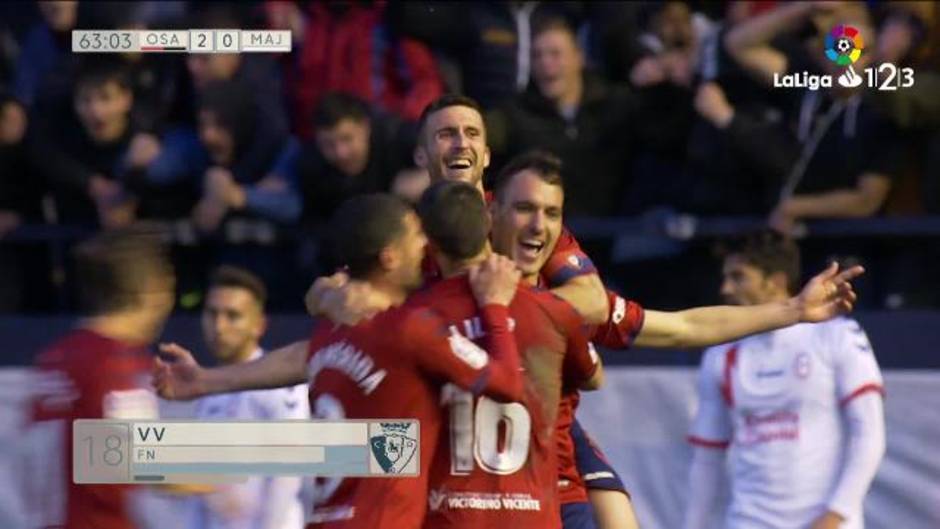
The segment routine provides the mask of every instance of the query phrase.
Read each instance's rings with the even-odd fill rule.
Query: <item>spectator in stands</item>
[[[565,162],[565,180],[571,183],[566,200],[566,209],[572,214],[611,215],[617,211],[623,192],[630,152],[631,131],[638,126],[631,118],[635,112],[636,101],[629,92],[608,85],[598,77],[585,72],[584,58],[571,28],[560,18],[545,19],[534,31],[532,49],[533,81],[526,92],[516,97],[511,103],[487,116],[490,147],[500,159],[534,148],[546,149],[560,156]]]
[[[53,130],[47,126],[44,133],[35,138],[32,151],[33,162],[48,182],[55,199],[59,222],[113,227],[127,224],[135,218],[137,201],[123,185],[122,176],[126,170],[124,158],[134,127],[130,118],[133,96],[126,73],[111,61],[95,60],[85,64],[75,80],[73,110],[61,120]]]
[[[212,82],[203,89],[198,108],[198,128],[202,151],[200,158],[203,163],[195,172],[202,177],[202,196],[193,213],[194,222],[201,231],[214,232],[229,213],[259,217],[282,222],[292,222],[298,218],[301,210],[300,199],[295,180],[289,174],[279,175],[269,174],[280,156],[289,156],[291,151],[298,148],[295,141],[288,137],[282,137],[279,144],[268,152],[261,171],[252,171],[244,166],[256,160],[246,160],[251,146],[257,144],[256,137],[264,132],[257,125],[261,118],[250,87],[242,82]]]
[[[142,135],[134,139],[129,156],[136,166],[146,168],[143,180],[149,188],[164,189],[178,185],[192,176],[193,166],[204,153],[197,132],[197,106],[206,87],[215,82],[232,81],[249,86],[253,95],[251,102],[256,107],[254,126],[258,129],[250,145],[240,146],[242,158],[233,171],[237,180],[249,180],[269,170],[271,153],[280,151],[289,133],[277,63],[262,54],[191,54],[186,57],[186,66],[192,83],[180,83],[170,113],[165,119],[169,122],[159,135]],[[205,28],[222,28],[245,27],[243,23],[229,5],[211,2],[192,24]]]
[[[49,302],[48,291],[48,257],[40,246],[33,245],[13,244],[4,240],[8,234],[24,223],[37,223],[42,221],[41,202],[43,190],[42,180],[32,169],[25,143],[28,120],[25,107],[12,96],[0,94],[0,244],[0,313],[16,312],[28,308],[38,308]]]
[[[781,232],[790,233],[796,221],[806,218],[844,217],[866,217],[878,213],[884,205],[895,178],[902,169],[904,142],[895,125],[875,109],[862,87],[844,88],[834,82],[832,89],[792,91],[798,98],[790,121],[794,125],[790,143],[796,144],[794,160],[784,176],[780,199],[770,218],[771,225]],[[735,26],[725,37],[723,45],[736,61],[769,83],[775,74],[807,71],[828,73],[835,78],[845,74],[846,69],[828,60],[823,52],[819,31],[827,31],[838,22],[856,27],[863,36],[875,35],[866,6],[857,4],[824,3],[787,4]],[[789,34],[789,44],[779,39],[787,30],[813,21],[823,30],[811,31],[812,38],[803,40],[798,33]],[[760,153],[785,148],[785,144],[772,144],[772,137],[761,138]],[[852,67],[859,73],[869,64],[873,54],[864,53]],[[726,120],[734,114],[734,110],[725,108],[723,113]]]
[[[135,97],[133,113],[135,122],[143,132],[154,134],[161,132],[170,120],[180,89],[179,85],[185,81],[186,65],[179,55],[171,54],[143,53],[123,53],[116,56],[124,65],[131,83]],[[142,30],[167,27],[175,21],[176,17],[167,20],[167,15],[157,17],[160,7],[174,3],[157,3],[147,2],[135,3],[127,2],[118,9],[106,3],[89,5],[90,10],[97,13],[96,20],[100,20],[100,27],[121,30]]]
[[[292,2],[266,2],[269,26],[281,29],[291,29],[297,51],[286,70],[291,101],[295,112],[294,130],[304,139],[310,137],[312,117],[322,99],[330,92],[337,91],[353,94],[375,106],[409,121],[417,121],[424,107],[443,93],[443,84],[433,56],[426,46],[413,38],[403,37],[390,30],[385,20],[386,2],[307,2],[303,8]]]
[[[460,85],[451,87],[453,91],[465,93],[478,101],[486,109],[494,108],[512,99],[516,94],[525,90],[530,81],[533,66],[531,60],[532,29],[540,18],[563,16],[573,22],[580,18],[582,7],[576,2],[481,2],[470,5],[458,2],[396,2],[389,6],[389,17],[394,27],[402,33],[420,39],[436,51],[442,51],[459,65]]]
[[[650,207],[661,205],[690,209],[686,203],[689,192],[685,165],[690,146],[689,138],[695,119],[693,107],[694,79],[699,73],[703,45],[714,31],[714,24],[703,15],[693,12],[686,2],[672,1],[661,3],[648,3],[639,8],[638,19],[639,34],[626,33],[622,38],[633,40],[620,45],[622,62],[617,77],[628,81],[642,100],[636,115],[637,133],[644,147],[637,151],[630,168],[633,179],[625,208],[627,213],[638,213]]]
[[[304,196],[304,217],[309,221],[320,223],[327,221],[339,205],[347,199],[358,194],[389,191],[392,180],[398,172],[411,165],[411,156],[414,145],[414,132],[393,117],[373,112],[365,102],[354,96],[341,93],[331,93],[322,99],[314,117],[314,141],[306,143],[301,149],[298,156],[276,170],[275,174],[296,174]]]
[[[71,57],[71,31],[77,27],[79,13],[77,1],[45,1],[37,3],[43,20],[32,28],[27,35],[18,59],[14,74],[14,95],[28,107],[32,107],[37,100],[64,100],[68,98],[70,85],[68,76]]]
[[[38,221],[41,217],[40,201],[42,189],[40,184],[41,180],[33,174],[25,145],[25,140],[28,121],[25,107],[17,100],[10,95],[0,94],[0,170],[0,234],[0,238],[26,220]]]

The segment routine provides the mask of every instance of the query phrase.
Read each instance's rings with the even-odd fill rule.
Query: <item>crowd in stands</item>
[[[52,306],[54,284],[68,288],[69,267],[61,246],[16,243],[19,227],[57,225],[94,231],[146,220],[171,222],[182,245],[176,253],[182,294],[205,282],[205,271],[220,261],[248,266],[270,283],[274,307],[299,308],[302,291],[327,266],[317,255],[317,237],[336,206],[355,194],[389,190],[414,201],[429,180],[412,159],[417,120],[425,105],[449,91],[469,95],[485,107],[493,175],[511,156],[533,148],[549,149],[563,159],[567,216],[634,217],[663,208],[699,216],[748,215],[790,235],[804,220],[940,213],[940,32],[940,13],[933,2],[786,2],[759,0],[734,2],[388,2],[384,1],[250,2],[3,2],[0,9],[0,312],[67,310],[70,305]],[[233,28],[290,29],[291,54],[72,54],[72,29]],[[854,71],[886,62],[914,69],[915,85],[901,90],[774,88],[775,74],[842,74],[845,69],[825,57],[824,36],[840,23],[857,28],[867,43]]]

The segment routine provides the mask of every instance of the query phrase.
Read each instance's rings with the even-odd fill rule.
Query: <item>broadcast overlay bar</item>
[[[419,423],[415,420],[399,419],[334,421],[219,422],[209,421],[131,421],[81,419],[73,422],[73,482],[78,483],[235,483],[254,475],[302,475],[360,477],[414,477],[420,473]]]

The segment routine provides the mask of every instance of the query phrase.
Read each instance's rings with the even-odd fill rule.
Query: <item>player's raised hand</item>
[[[864,268],[860,266],[853,266],[840,272],[838,263],[832,262],[828,268],[814,277],[807,283],[797,298],[800,310],[800,320],[806,322],[821,322],[851,311],[857,298],[850,281],[864,273]]]
[[[478,266],[470,269],[469,274],[470,283],[478,306],[493,304],[508,306],[514,297],[521,275],[520,271],[512,260],[498,254],[491,254],[485,261]]]
[[[174,343],[164,343],[159,345],[160,356],[155,358],[153,369],[153,384],[158,394],[163,398],[173,400],[188,400],[205,395],[207,393],[202,379],[204,370],[194,358],[190,351]]]

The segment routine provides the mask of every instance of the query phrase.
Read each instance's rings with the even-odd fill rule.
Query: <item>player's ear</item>
[[[396,269],[401,260],[398,252],[392,245],[388,245],[379,252],[378,257],[378,263],[383,272],[387,272]]]
[[[426,152],[423,147],[419,144],[415,148],[413,152],[413,160],[415,164],[419,167],[423,169],[427,169],[428,157]]]
[[[266,333],[268,325],[267,317],[262,313],[260,316],[259,323],[254,333],[254,337],[256,340],[260,340],[262,336]]]
[[[490,163],[491,154],[490,149],[487,145],[484,151],[483,163],[483,167],[485,168],[489,167]]]

